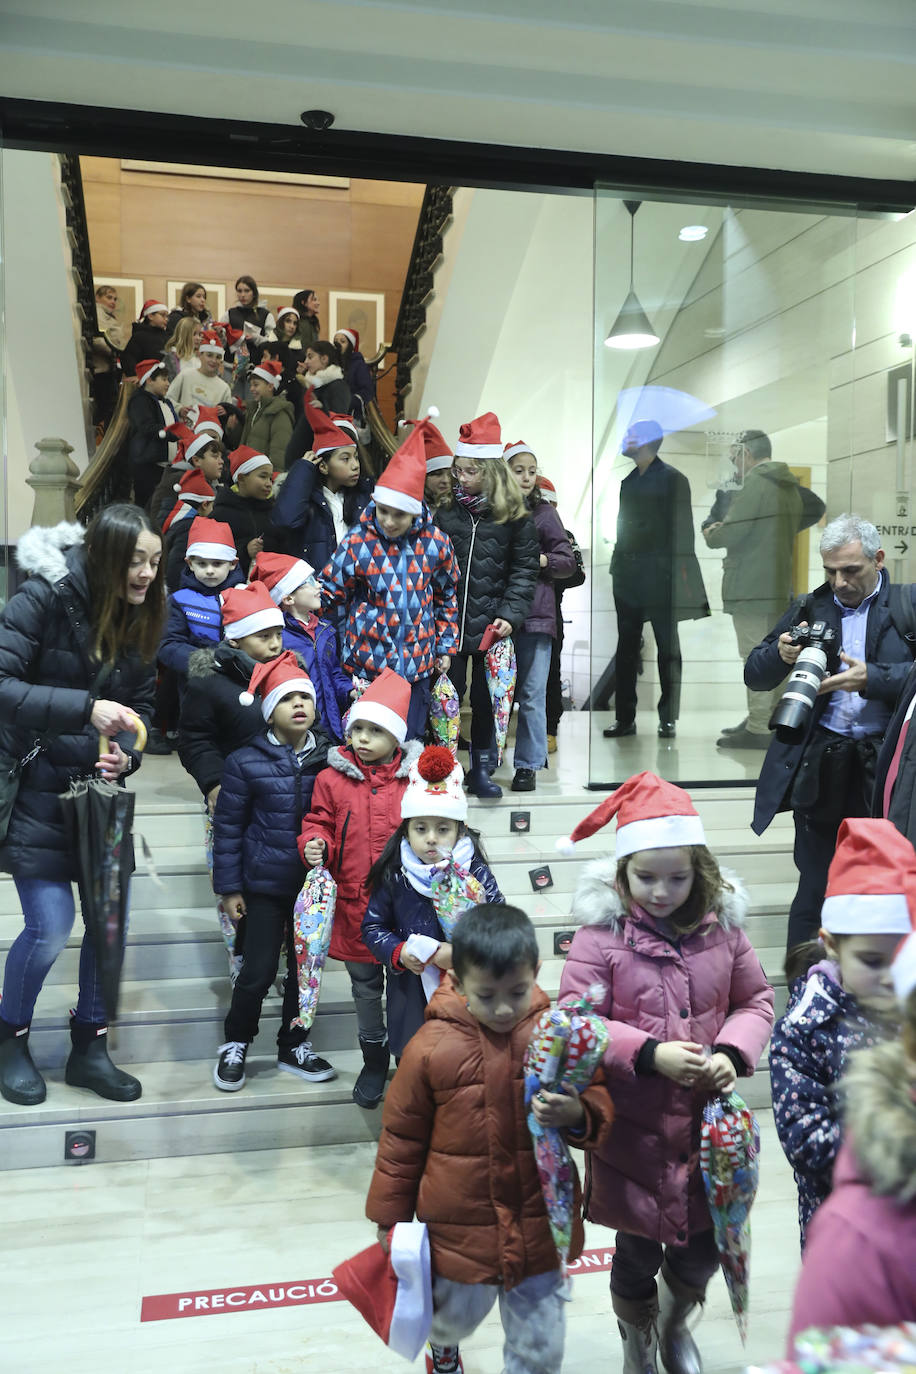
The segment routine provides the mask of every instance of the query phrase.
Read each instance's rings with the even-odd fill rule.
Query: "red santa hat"
[[[557,840],[556,847],[561,853],[572,855],[576,843],[594,834],[616,816],[617,822],[615,851],[617,859],[648,849],[705,845],[706,841],[702,822],[687,792],[650,772],[643,772],[630,778],[606,798],[582,821],[574,828],[569,838]]]
[[[206,329],[202,336],[198,351],[201,352],[210,352],[221,355],[225,352],[225,347],[222,340],[217,332],[212,329]]]
[[[356,426],[350,417],[337,413],[328,413],[316,407],[306,395],[304,403],[305,414],[313,432],[313,451],[317,457],[341,447],[355,447],[357,442]]]
[[[263,466],[267,466],[272,470],[273,465],[271,459],[266,455],[253,448],[246,446],[241,446],[229,455],[230,468],[233,481]]]
[[[161,526],[164,535],[182,512],[187,515],[194,506],[203,504],[214,499],[215,492],[199,469],[191,469],[183,474],[181,479],[173,488],[178,494],[178,499]]]
[[[536,480],[538,488],[540,489],[544,500],[555,506],[558,504],[557,499],[557,494],[555,486],[548,477],[539,475]]]
[[[236,640],[272,627],[283,627],[283,614],[275,604],[263,583],[258,582],[248,586],[240,586],[231,588],[221,595],[222,621],[225,636]]]
[[[144,302],[139,318],[143,320],[153,313],[164,312],[169,313],[169,308],[166,304],[156,301],[153,297]]]
[[[438,745],[425,747],[419,756],[410,766],[407,789],[402,797],[401,812],[402,819],[424,816],[435,816],[465,822],[468,812],[468,800],[463,788],[464,774],[463,769],[448,747]]]
[[[154,375],[158,371],[167,371],[164,362],[160,359],[146,359],[137,363],[136,368],[136,375],[138,382],[141,387],[145,385]]]
[[[895,993],[899,1003],[902,1007],[916,987],[916,931],[912,931],[900,944],[895,954],[891,967],[891,972]]]
[[[418,424],[391,457],[373,491],[375,503],[393,507],[415,516],[423,511],[423,493],[426,477],[426,459],[424,437]]]
[[[401,675],[386,667],[371,683],[364,693],[349,710],[348,719],[350,728],[358,720],[370,721],[391,733],[401,745],[405,742],[407,731],[407,721],[411,692],[410,685]]]
[[[503,453],[504,460],[508,462],[514,457],[522,453],[526,453],[533,457],[536,457],[532,448],[528,444],[523,441],[516,441],[513,443],[508,443],[505,447]]]
[[[851,818],[843,821],[839,829],[835,853],[830,865],[821,916],[822,928],[831,934],[850,935],[881,934],[906,936],[912,931],[916,912],[916,854],[910,841],[903,836],[890,821],[874,818]]]
[[[249,682],[248,689],[239,694],[239,702],[243,705],[253,705],[257,693],[262,697],[261,711],[265,721],[269,721],[278,703],[286,696],[294,692],[299,692],[310,697],[315,704],[317,699],[313,683],[295,654],[287,650],[275,658],[256,665]]]
[[[190,528],[185,558],[196,557],[220,561],[236,561],[238,554],[231,528],[228,524],[205,517],[196,516]]]
[[[459,439],[455,448],[455,456],[479,460],[503,457],[503,444],[501,438],[500,422],[494,412],[488,412],[474,420],[460,426]]]
[[[170,466],[172,471],[179,473],[183,473],[189,470],[190,466],[187,456],[187,445],[194,440],[194,433],[184,422],[180,421],[167,426],[159,432],[159,438],[167,438],[178,445]]]
[[[435,471],[452,467],[454,455],[439,430],[431,421],[439,417],[440,411],[434,406],[429,406],[425,419],[403,420],[399,421],[399,428],[414,426],[423,433],[427,475]]]
[[[306,561],[295,557],[262,551],[257,554],[249,569],[249,585],[259,581],[267,588],[273,600],[278,606],[284,597],[293,593],[306,582],[315,576],[314,571]]]
[[[210,445],[214,443],[221,445],[221,439],[214,434],[211,428],[207,425],[199,431],[195,431],[185,448],[185,456],[189,460],[204,450]]]
[[[358,331],[350,329],[341,329],[336,332],[342,335],[349,340],[354,351],[359,351],[359,342],[360,336]]]
[[[341,1295],[357,1309],[371,1327],[393,1351],[409,1361],[415,1361],[429,1337],[433,1316],[430,1256],[426,1224],[414,1221],[396,1224],[388,1234],[388,1255],[378,1242],[335,1268],[332,1273]]]
[[[283,367],[279,361],[269,360],[260,363],[251,370],[251,374],[269,383],[276,391],[282,378]]]
[[[291,314],[295,316],[298,322],[300,318],[299,311],[292,305],[281,308],[275,316],[277,323],[286,315]]]
[[[217,408],[198,404],[188,409],[188,420],[193,427],[196,435],[209,431],[222,442],[223,430]]]

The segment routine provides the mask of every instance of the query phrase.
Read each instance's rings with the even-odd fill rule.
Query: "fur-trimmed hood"
[[[50,584],[58,583],[70,570],[65,555],[67,550],[84,544],[85,528],[78,523],[62,522],[52,527],[35,526],[25,532],[18,541],[16,547],[16,560],[20,569],[27,574],[43,576]]]
[[[219,644],[198,649],[191,653],[188,663],[188,678],[205,677],[217,672],[235,677],[247,685],[257,663],[240,648],[231,645],[222,640]],[[297,653],[296,658],[300,666],[307,672],[307,666],[302,656]]]
[[[916,1200],[916,1072],[906,1059],[902,1043],[896,1040],[852,1055],[843,1084],[847,1120],[854,1154],[876,1193],[894,1197],[900,1204]]]
[[[359,782],[364,781],[366,775],[362,767],[357,761],[349,745],[333,746],[328,753],[328,765],[345,776]],[[402,758],[394,776],[400,778],[408,776],[410,766],[419,756],[423,747],[421,741],[413,740],[402,746]]]
[[[334,363],[313,374],[304,373],[305,384],[309,389],[319,388],[333,381],[343,380],[343,373],[340,367]]]
[[[579,924],[606,927],[616,932],[620,930],[627,915],[626,909],[615,884],[617,865],[616,858],[608,857],[592,861],[585,868],[578,884],[570,914]],[[722,876],[734,890],[722,892],[713,910],[721,926],[726,930],[744,927],[749,903],[746,888],[733,870],[722,868]]]

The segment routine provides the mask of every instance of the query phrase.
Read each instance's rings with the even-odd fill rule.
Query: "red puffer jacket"
[[[335,959],[369,963],[377,962],[362,940],[361,923],[370,898],[366,880],[371,866],[380,856],[388,840],[401,823],[401,800],[407,785],[409,765],[422,749],[418,742],[412,742],[397,752],[391,762],[373,767],[362,765],[348,745],[329,749],[328,766],[316,778],[309,814],[304,818],[298,848],[304,863],[304,845],[313,838],[323,840],[328,849],[326,863],[338,886],[336,905],[329,954]]]

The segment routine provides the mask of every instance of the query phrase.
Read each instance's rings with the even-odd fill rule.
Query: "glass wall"
[[[9,545],[9,490],[7,400],[6,391],[6,332],[4,220],[5,204],[3,180],[4,152],[0,144],[0,610],[5,606],[9,593],[9,564],[11,555]]]
[[[743,682],[743,660],[781,616],[793,597],[824,582],[817,540],[826,520],[850,508],[886,526],[909,488],[908,443],[891,438],[885,400],[887,354],[911,366],[882,311],[900,271],[887,265],[888,234],[900,236],[901,224],[783,210],[626,200],[616,191],[598,189],[595,200],[595,362],[591,554],[590,781],[609,785],[645,767],[684,783],[754,781],[770,738],[769,720],[782,691],[748,693]]]

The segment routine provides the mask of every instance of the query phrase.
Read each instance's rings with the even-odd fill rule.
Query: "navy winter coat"
[[[386,998],[389,1042],[393,1053],[400,1056],[409,1040],[423,1023],[427,1002],[420,977],[391,962],[396,950],[412,934],[425,935],[442,942],[444,935],[436,916],[432,900],[421,895],[410,883],[402,868],[395,876],[382,882],[372,897],[362,922],[362,938],[368,949],[388,970]],[[486,902],[502,905],[505,900],[491,872],[482,859],[475,855],[469,870],[486,888]]]
[[[339,743],[343,741],[342,715],[348,709],[350,692],[353,688],[353,681],[340,666],[335,628],[326,620],[318,620],[313,637],[293,615],[285,614],[282,634],[284,650],[290,650],[300,655],[316,691],[318,719],[335,742]]]
[[[264,724],[259,702],[244,706],[239,700],[239,694],[246,690],[255,666],[254,660],[240,649],[223,641],[214,648],[199,649],[190,655],[187,688],[182,701],[179,727],[178,752],[182,765],[194,779],[204,797],[221,783],[225,758],[264,730]]]
[[[99,735],[89,722],[95,699],[113,700],[128,706],[150,725],[155,685],[154,664],[143,662],[135,652],[119,655],[109,676],[92,692],[99,665],[92,659],[89,592],[80,525],[61,525],[51,529],[34,527],[18,542],[17,559],[22,570],[32,574],[0,615],[0,749],[18,760],[27,754],[40,736],[47,736],[47,747],[23,770],[4,845],[0,846],[0,868],[18,877],[66,881],[76,878],[72,854],[64,832],[59,797],[74,778],[93,773],[99,750]],[[131,758],[131,772],[140,766],[140,755],[128,748],[132,735],[114,737]]]
[[[167,423],[158,399],[140,387],[131,397],[128,403],[129,436],[128,441],[128,461],[131,472],[168,465],[169,441],[159,436]],[[166,408],[172,410],[172,423],[178,420],[170,401],[165,401]]]
[[[299,855],[297,843],[304,815],[308,812],[317,773],[326,766],[330,740],[317,723],[311,728],[316,747],[300,764],[291,746],[272,743],[265,731],[227,757],[221,787],[214,815],[213,884],[215,893],[254,892],[282,896],[300,889],[306,872]]]
[[[459,620],[459,653],[469,653],[478,650],[484,630],[496,618],[506,619],[515,630],[521,628],[531,609],[539,572],[540,544],[533,520],[529,514],[498,525],[487,513],[474,515],[457,500],[452,506],[436,508],[434,521],[451,539],[460,570],[458,598]]]
[[[186,679],[191,654],[197,649],[216,645],[222,638],[220,595],[229,588],[244,582],[240,568],[236,567],[217,588],[206,587],[186,566],[178,593],[170,596],[167,622],[158,653],[158,661]]]
[[[847,1068],[850,1054],[885,1040],[888,1032],[869,1019],[854,998],[840,985],[837,965],[825,960],[813,966],[806,979],[796,980],[786,1011],[774,1026],[769,1057],[774,1117],[781,1145],[795,1175],[802,1246],[811,1217],[831,1191],[833,1171],[843,1132],[837,1087]]]
[[[321,475],[316,465],[306,458],[288,464],[287,475],[275,498],[272,518],[279,543],[274,546],[292,556],[304,558],[316,572],[324,568],[334,554],[337,544],[332,514],[325,498]],[[349,528],[353,526],[371,499],[373,482],[362,476],[356,486],[344,491],[343,512]]]

